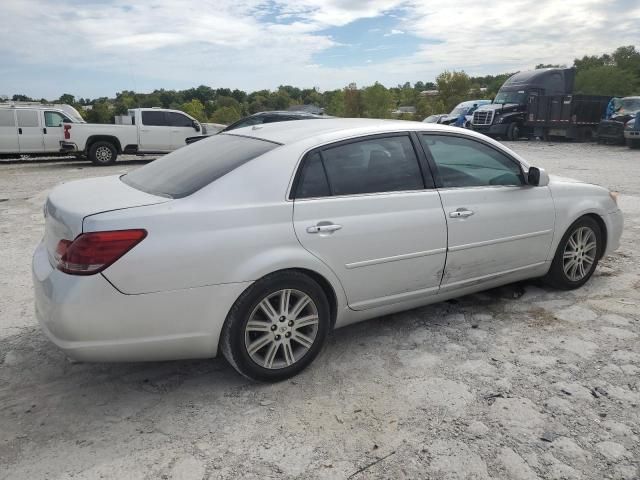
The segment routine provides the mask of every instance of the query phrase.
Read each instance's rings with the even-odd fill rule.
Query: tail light
[[[55,254],[55,259],[58,269],[66,273],[76,275],[90,275],[98,273],[114,263],[144,239],[148,232],[142,229],[82,233],[72,241],[64,239],[59,241]]]
[[[64,136],[64,137],[66,140],[70,139],[70,131],[72,127],[70,124],[63,124]]]

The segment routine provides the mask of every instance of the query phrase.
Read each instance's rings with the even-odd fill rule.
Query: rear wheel
[[[258,281],[242,294],[231,309],[223,327],[220,344],[223,355],[238,372],[253,380],[273,382],[283,380],[297,374],[309,365],[317,355],[325,342],[330,326],[330,308],[326,297],[321,287],[313,280],[300,272],[290,271],[283,271],[268,276]]]
[[[572,224],[563,237],[558,247],[549,272],[545,279],[551,285],[559,289],[568,290],[577,288],[585,284],[594,272],[600,257],[603,245],[602,232],[597,222],[592,217],[582,217]]]
[[[115,163],[117,156],[117,149],[112,143],[104,141],[98,141],[91,145],[89,152],[89,158],[94,165],[101,166],[111,165],[111,164]]]

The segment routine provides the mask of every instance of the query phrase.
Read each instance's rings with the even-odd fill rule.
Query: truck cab
[[[508,79],[502,86],[491,104],[480,107],[474,113],[471,123],[472,129],[490,136],[503,138],[509,140],[515,140],[522,134],[527,132],[526,118],[528,107],[532,97],[563,95],[570,94],[573,90],[575,75],[575,69],[546,68],[531,71],[519,72]]]

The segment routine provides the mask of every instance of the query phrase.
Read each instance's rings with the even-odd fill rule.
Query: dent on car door
[[[441,289],[462,287],[467,284],[514,271],[538,267],[547,260],[552,239],[555,219],[554,205],[548,188],[526,185],[520,163],[494,147],[477,140],[457,136],[421,134],[423,145],[437,174],[436,179],[448,224],[448,253]]]
[[[390,303],[394,303],[437,292],[444,266],[446,249],[446,224],[441,203],[430,176],[423,178],[419,161],[412,140],[408,135],[370,137],[342,143],[309,153],[304,160],[295,182],[294,224],[296,235],[303,246],[330,267],[337,275],[345,290],[350,307],[354,309],[366,309]]]

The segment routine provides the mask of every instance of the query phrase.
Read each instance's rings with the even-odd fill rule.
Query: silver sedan
[[[529,278],[540,277],[559,289],[574,289],[588,281],[601,257],[618,247],[623,221],[614,195],[605,188],[548,175],[496,141],[470,131],[416,122],[351,119],[330,119],[260,125],[223,133],[183,148],[125,175],[83,180],[60,185],[50,193],[45,206],[45,234],[33,257],[36,311],[45,334],[69,356],[84,361],[165,360],[223,355],[241,373],[256,380],[277,381],[301,372],[317,356],[330,330],[352,323]]]

